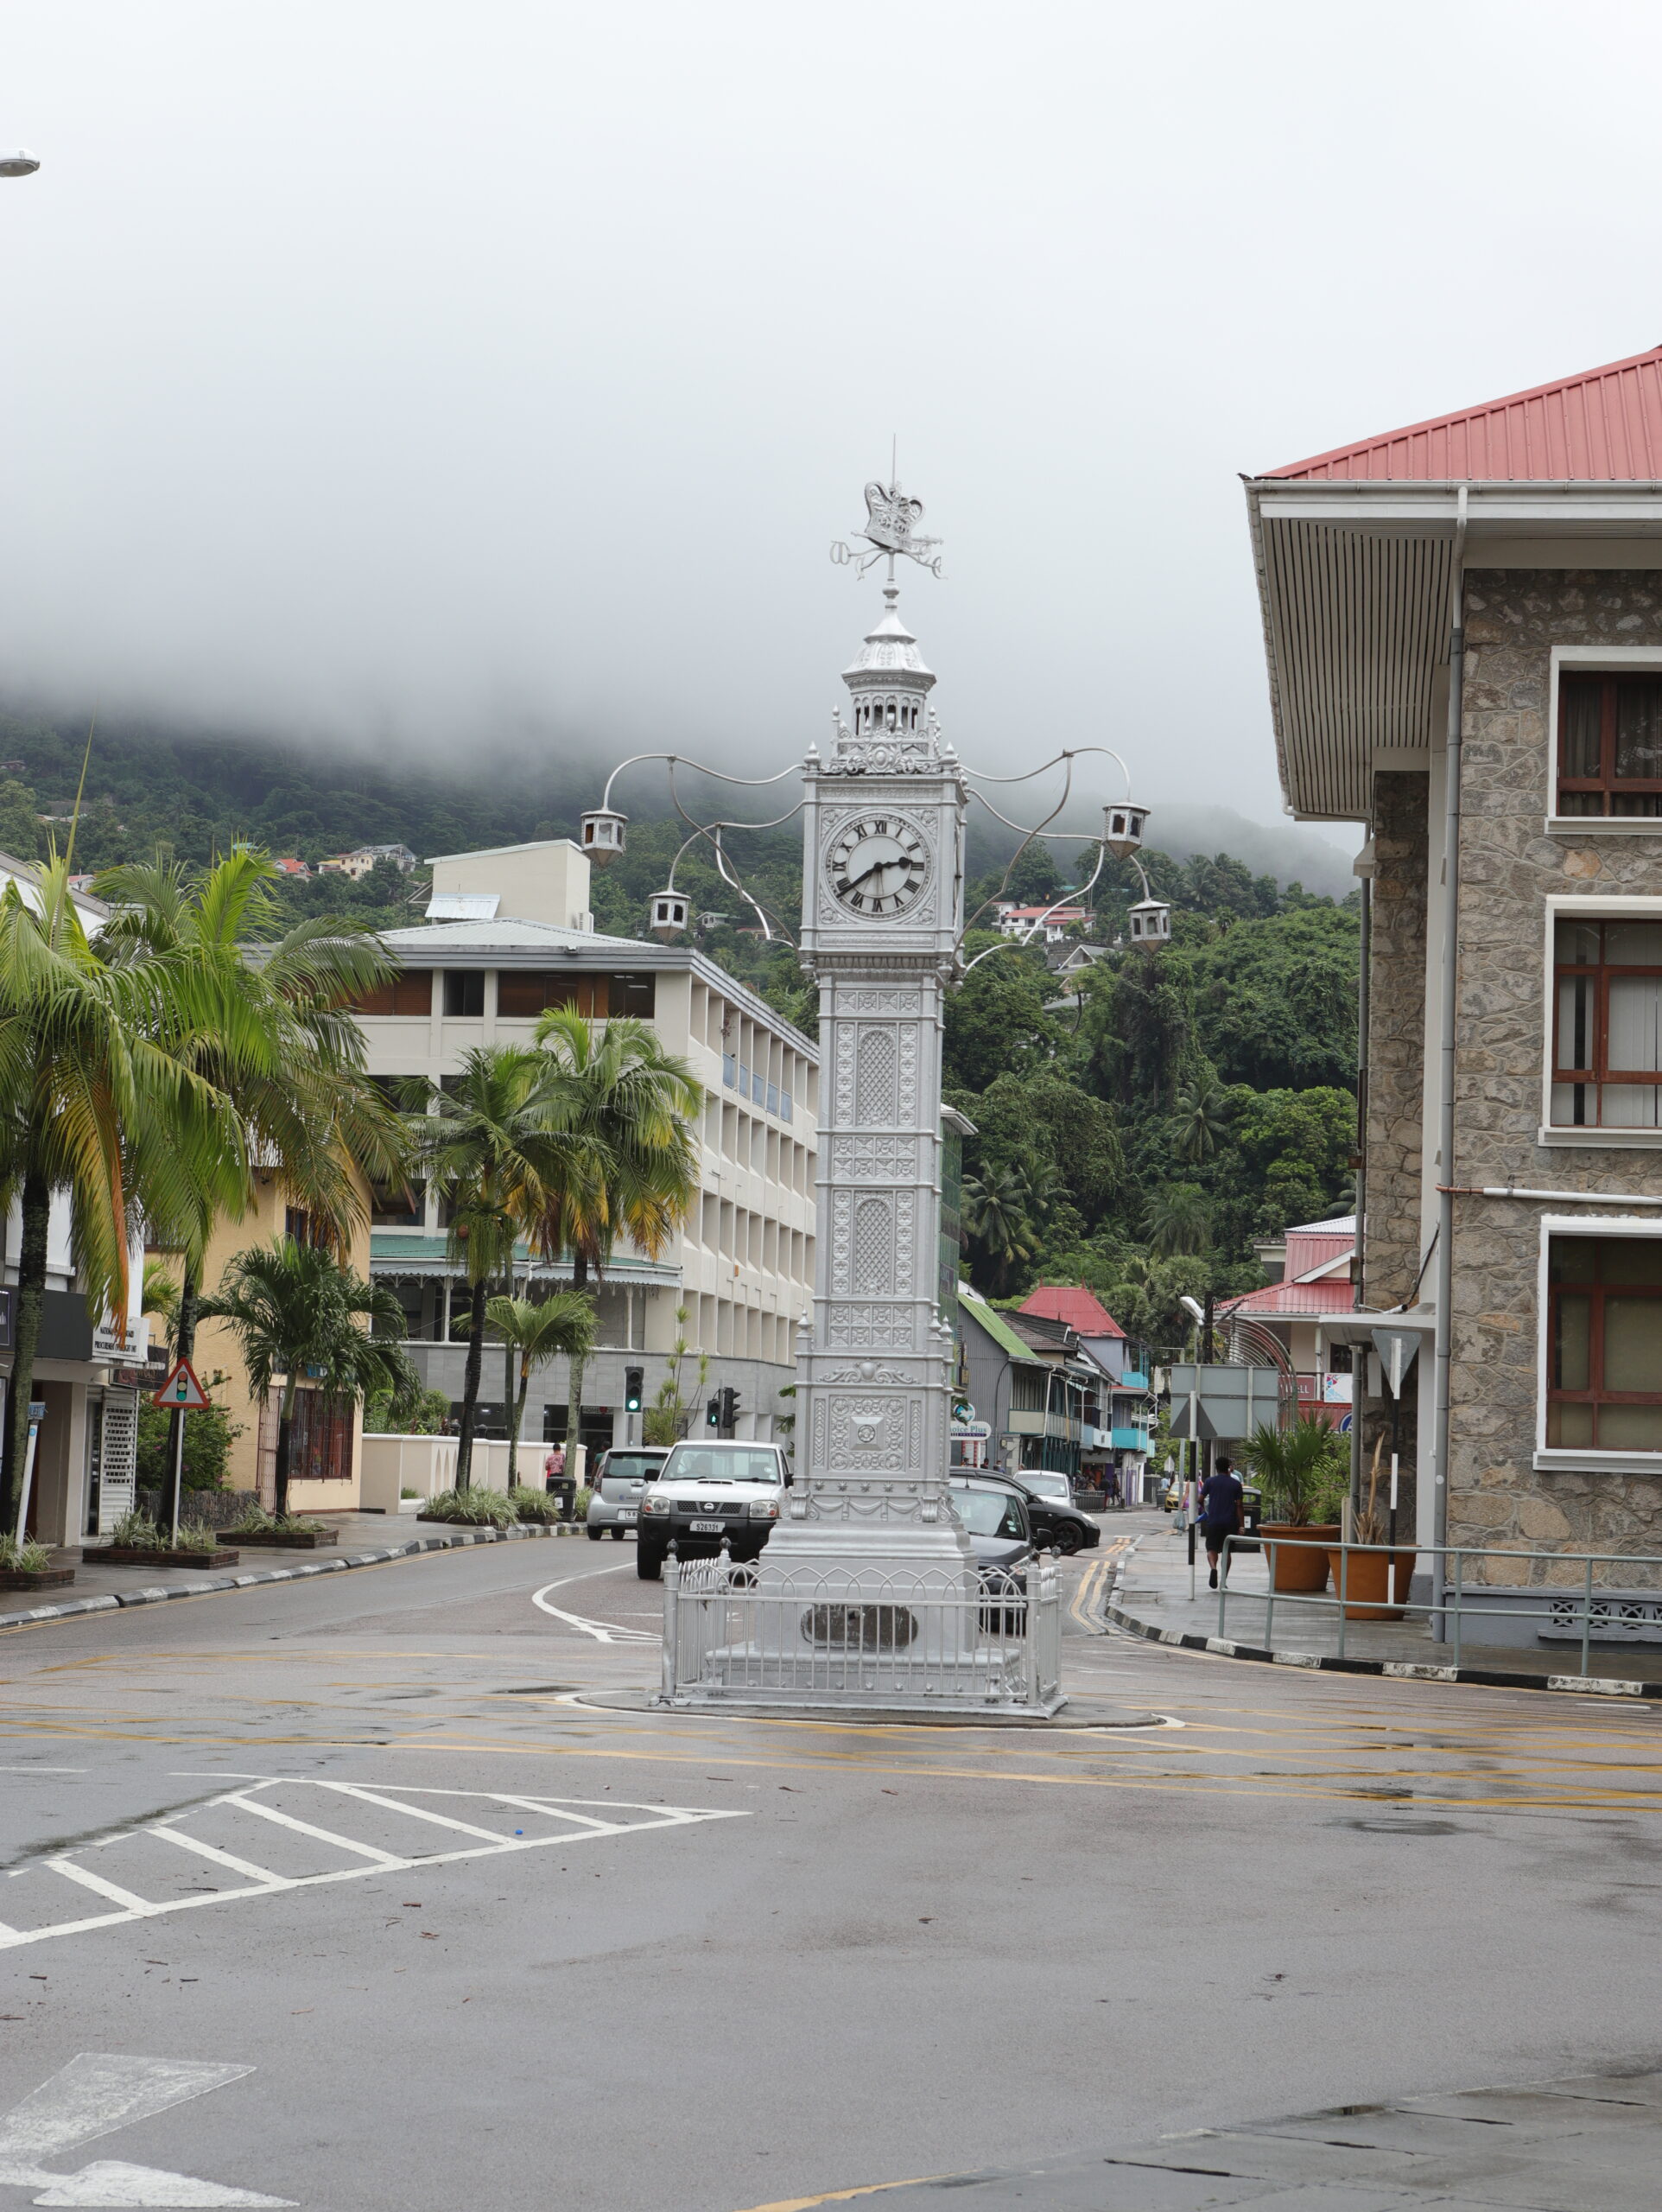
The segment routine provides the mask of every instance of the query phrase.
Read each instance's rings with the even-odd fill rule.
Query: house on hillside
[[[1024,1319],[1070,1328],[1082,1352],[1102,1377],[1095,1402],[1092,1435],[1084,1441],[1082,1456],[1087,1477],[1098,1488],[1109,1469],[1119,1478],[1120,1494],[1132,1502],[1140,1497],[1147,1466],[1154,1410],[1146,1348],[1131,1342],[1120,1325],[1088,1289],[1080,1285],[1044,1285],[1033,1291],[1023,1302],[1021,1315]]]
[[[1335,1332],[1334,1317],[1354,1310],[1356,1241],[1354,1217],[1348,1216],[1289,1228],[1279,1239],[1262,1241],[1257,1249],[1272,1254],[1278,1281],[1218,1306],[1215,1325],[1224,1330],[1234,1318],[1256,1322],[1280,1344],[1295,1381],[1297,1410],[1317,1414],[1333,1427],[1342,1427],[1352,1408],[1351,1349],[1346,1328]]]
[[[1359,1241],[1343,1295],[1309,1317],[1335,1338],[1388,1324],[1419,1335],[1405,1425],[1420,1541],[1662,1552],[1662,346],[1614,363],[1281,467],[1246,481],[1280,776],[1289,810],[1302,819],[1361,823],[1367,978]],[[1371,1395],[1363,1408],[1370,1438],[1386,1409]]]
[[[1055,945],[1063,941],[1069,931],[1084,926],[1090,918],[1088,910],[1077,905],[1032,906],[999,901],[995,908],[999,932],[1007,938],[1018,938],[1031,937],[1035,944]]]
[[[356,881],[370,874],[378,862],[387,861],[406,874],[419,865],[418,856],[403,842],[365,844],[346,853],[320,861],[318,874],[340,874]]]
[[[1031,1336],[1018,1325],[1024,1317],[993,1306],[968,1284],[959,1284],[960,1376],[978,1421],[988,1427],[988,1458],[993,1465],[1015,1470],[1044,1468],[1077,1477],[1080,1471],[1086,1408],[1094,1378],[1065,1329],[1052,1338],[1038,1328]]]

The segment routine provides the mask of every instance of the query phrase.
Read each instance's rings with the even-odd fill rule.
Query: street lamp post
[[[0,178],[14,178],[29,175],[38,170],[41,165],[39,158],[22,149],[0,155]]]

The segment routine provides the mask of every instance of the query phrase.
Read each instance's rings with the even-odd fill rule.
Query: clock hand
[[[885,859],[877,861],[866,868],[860,875],[852,879],[847,887],[852,890],[865,883],[871,875],[899,864],[896,861]]]

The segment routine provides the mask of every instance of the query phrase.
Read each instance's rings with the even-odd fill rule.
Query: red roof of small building
[[[1662,481],[1662,346],[1640,354],[1524,391],[1412,425],[1266,472],[1272,478],[1295,480],[1390,480],[1430,481]]]
[[[1124,1338],[1126,1332],[1089,1291],[1082,1286],[1041,1286],[1024,1300],[1019,1311],[1067,1324],[1081,1337]]]
[[[1338,1217],[1324,1222],[1296,1226],[1286,1230],[1286,1259],[1284,1280],[1234,1300],[1221,1311],[1233,1313],[1297,1315],[1329,1313],[1354,1309],[1354,1263],[1356,1228],[1354,1217]]]

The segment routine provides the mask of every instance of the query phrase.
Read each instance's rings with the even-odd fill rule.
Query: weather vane
[[[863,543],[852,546],[840,540],[831,546],[831,559],[836,565],[853,565],[860,578],[880,558],[888,560],[890,581],[893,581],[896,556],[908,556],[939,579],[942,568],[942,557],[932,550],[943,541],[917,534],[925,511],[922,500],[903,495],[892,457],[890,483],[886,486],[874,479],[863,488],[867,512],[866,524],[856,535]]]

